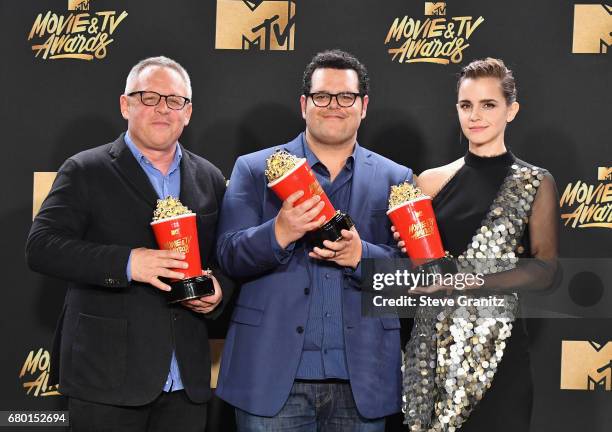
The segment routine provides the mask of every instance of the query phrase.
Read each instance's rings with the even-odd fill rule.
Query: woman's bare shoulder
[[[427,195],[434,197],[462,166],[464,163],[463,157],[448,164],[423,171],[420,175],[417,176],[416,182],[418,187]]]

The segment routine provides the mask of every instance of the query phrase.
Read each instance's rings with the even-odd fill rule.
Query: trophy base
[[[315,247],[324,248],[323,241],[328,240],[333,242],[342,239],[341,231],[344,229],[349,230],[355,225],[348,214],[337,211],[333,218],[317,229],[308,233],[307,242],[311,248]]]
[[[170,281],[171,291],[167,293],[168,298],[167,300],[169,304],[175,303],[190,299],[213,295],[215,291],[212,278],[207,275],[203,275],[171,282]]]
[[[427,262],[418,266],[414,270],[414,272],[420,272],[426,274],[454,274],[458,272],[456,262],[453,258],[449,256],[444,257],[435,259]]]

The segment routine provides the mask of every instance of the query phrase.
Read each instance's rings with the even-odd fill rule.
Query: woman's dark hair
[[[490,58],[475,60],[463,67],[458,76],[457,91],[458,91],[464,79],[488,78],[486,77],[496,78],[500,80],[502,92],[508,105],[516,101],[517,95],[517,91],[513,72],[505,66],[504,62],[500,59]]]

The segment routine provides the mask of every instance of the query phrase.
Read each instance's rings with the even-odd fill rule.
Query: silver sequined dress
[[[494,310],[483,308],[427,308],[419,311],[406,349],[404,365],[404,412],[409,431],[428,431],[528,431],[531,416],[532,386],[525,320],[515,319],[519,306],[518,298],[510,290],[499,296],[505,298],[505,308]],[[510,152],[494,157],[480,157],[468,152],[464,158],[465,163],[435,197],[433,203],[444,246],[454,256],[459,258],[464,272],[480,272],[495,277],[502,275],[497,284],[510,284],[518,280],[526,281],[543,277],[535,271],[515,268],[517,257],[530,255],[534,230],[529,229],[536,196],[539,201],[538,212],[546,213],[539,220],[555,217],[555,210],[542,207],[541,202],[550,202],[549,208],[555,206],[556,196],[541,198],[538,194],[539,186],[544,183],[543,194],[555,195],[554,181],[546,171],[516,159]],[[554,232],[550,225],[541,230],[549,238]],[[497,257],[503,260],[482,260]]]

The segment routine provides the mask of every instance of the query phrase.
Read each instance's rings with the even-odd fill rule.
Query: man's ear
[[[127,96],[125,95],[121,95],[120,98],[120,109],[122,116],[125,120],[129,120],[129,101]]]
[[[368,95],[364,95],[362,98],[362,108],[361,119],[365,119],[366,118],[368,103],[369,105],[369,97]]]
[[[303,119],[307,118],[306,117],[306,116],[307,97],[304,95],[303,95],[300,97],[300,101],[301,111]]]

